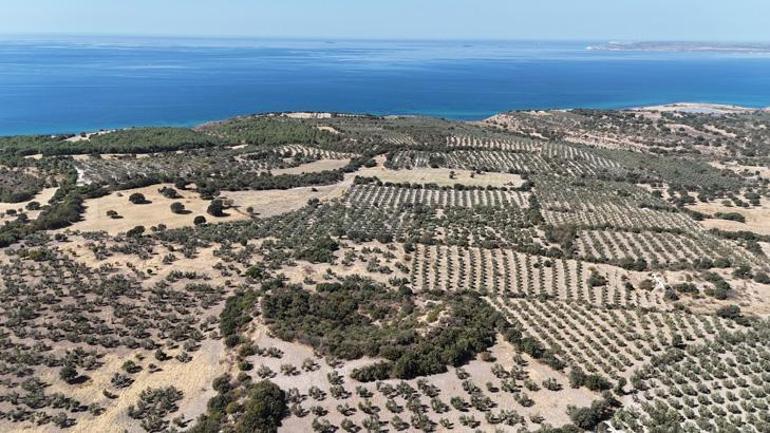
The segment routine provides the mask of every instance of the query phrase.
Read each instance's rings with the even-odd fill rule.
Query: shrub
[[[71,364],[67,363],[60,369],[59,374],[60,379],[69,384],[73,382],[78,376],[78,372]]]
[[[593,431],[601,422],[610,418],[614,414],[614,409],[610,403],[606,399],[602,399],[593,402],[590,407],[581,408],[577,408],[573,406],[569,407],[567,412],[572,422],[578,427],[584,430],[588,430]]]
[[[170,205],[170,209],[173,213],[178,214],[182,214],[187,212],[184,205],[180,202],[174,202]]]
[[[726,213],[722,212],[718,212],[713,215],[717,218],[726,220],[735,221],[743,223],[747,222],[746,221],[745,217],[741,214],[736,212],[728,212]]]
[[[687,282],[683,282],[683,283],[676,284],[672,287],[679,293],[694,294],[698,293],[698,290],[696,285],[692,283]]]
[[[288,411],[286,396],[285,392],[272,382],[265,380],[255,384],[249,393],[247,400],[244,404],[244,414],[236,429],[237,433],[275,433],[280,425],[283,418],[287,415]]]
[[[141,226],[136,226],[133,228],[127,231],[126,234],[129,237],[138,237],[142,236],[145,231],[145,227],[140,225]]]
[[[352,379],[362,382],[372,382],[378,380],[384,380],[390,378],[390,373],[393,367],[392,363],[387,361],[383,361],[365,367],[354,369],[351,374]]]
[[[743,264],[738,266],[734,269],[732,273],[733,277],[741,279],[748,279],[752,277],[751,267],[747,265]]]
[[[134,204],[145,204],[149,203],[149,202],[142,193],[132,193],[129,197],[129,201]]]
[[[770,284],[770,276],[769,276],[764,272],[760,272],[755,273],[754,278],[753,278],[755,282],[762,284]]]
[[[224,205],[221,199],[214,199],[209,205],[207,209],[207,213],[213,216],[218,217],[225,217],[224,210]]]
[[[643,279],[639,284],[639,289],[649,291],[654,289],[655,288],[655,284],[652,280],[648,279]]]
[[[723,318],[730,319],[735,319],[741,316],[741,310],[739,306],[735,305],[725,306],[721,307],[716,311],[716,315]]]
[[[295,258],[308,261],[314,263],[331,263],[334,259],[334,255],[333,253],[339,249],[339,244],[328,235],[312,238],[304,245],[298,248],[295,252]]]
[[[718,300],[724,300],[728,299],[730,293],[731,287],[725,280],[721,280],[714,283],[714,287],[705,290],[706,294],[713,297]]]
[[[225,306],[220,316],[220,331],[223,336],[228,337],[235,335],[242,326],[250,322],[252,317],[252,310],[257,301],[258,297],[257,293],[252,290],[240,292],[227,299]]]
[[[136,405],[130,405],[127,410],[129,417],[141,420],[141,424],[144,429],[151,432],[164,430],[168,423],[163,417],[178,410],[177,402],[183,399],[183,393],[172,385],[165,388],[147,388],[140,393],[139,399]]]
[[[584,386],[590,390],[595,391],[602,391],[611,389],[612,385],[606,378],[597,374],[586,375],[580,368],[573,368],[570,372],[569,378],[570,380],[570,386],[573,388],[577,388]]]
[[[607,285],[608,281],[605,277],[601,275],[597,272],[593,270],[587,281],[588,285],[591,287],[595,287]]]
[[[164,186],[157,191],[160,193],[165,197],[171,199],[176,199],[181,198],[181,197],[177,191],[173,188]]]

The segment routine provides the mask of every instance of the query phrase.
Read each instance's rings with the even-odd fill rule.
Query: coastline
[[[7,133],[0,128],[0,137],[25,136],[57,136],[68,135],[73,136],[72,140],[77,140],[81,134],[89,135],[106,133],[118,130],[146,127],[163,127],[198,128],[208,125],[212,125],[232,118],[258,116],[285,116],[295,118],[322,118],[334,115],[346,116],[369,115],[385,117],[429,117],[468,122],[478,122],[503,113],[517,111],[544,112],[551,111],[567,111],[583,109],[594,110],[657,112],[675,112],[699,114],[709,113],[718,115],[735,113],[756,112],[770,112],[770,107],[751,107],[742,105],[701,102],[673,102],[660,104],[610,107],[564,107],[542,108],[528,108],[504,110],[472,117],[460,116],[458,117],[428,113],[402,112],[398,113],[318,111],[307,110],[245,113],[217,119],[167,123],[153,122],[141,124],[107,125],[98,127],[72,128],[56,132],[31,131],[16,133]]]
[[[770,107],[756,108],[738,105],[695,102],[676,102],[674,103],[633,107],[629,110],[636,111],[674,112],[705,114],[725,114],[758,111],[769,111]]]

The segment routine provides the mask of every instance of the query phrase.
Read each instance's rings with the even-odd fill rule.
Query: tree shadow
[[[82,384],[90,380],[90,377],[86,375],[81,375],[76,377],[68,382],[69,384],[74,385]]]

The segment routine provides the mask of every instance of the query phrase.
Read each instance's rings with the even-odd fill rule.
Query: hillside
[[[0,431],[66,432],[440,431],[580,432],[610,426],[621,431],[770,431],[770,275],[770,112],[736,109],[649,108],[632,110],[520,111],[500,114],[482,122],[457,122],[431,118],[314,113],[244,116],[191,128],[138,128],[72,136],[0,137]]]

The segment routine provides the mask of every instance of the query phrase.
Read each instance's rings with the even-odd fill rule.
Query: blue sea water
[[[191,125],[241,114],[278,111],[365,112],[375,114],[420,114],[458,119],[479,119],[505,110],[585,107],[618,108],[684,101],[723,103],[759,107],[770,106],[770,55],[696,53],[609,52],[586,49],[592,42],[480,41],[349,41],[105,38],[73,37],[4,38],[0,39],[0,135],[71,132],[141,125]]]

